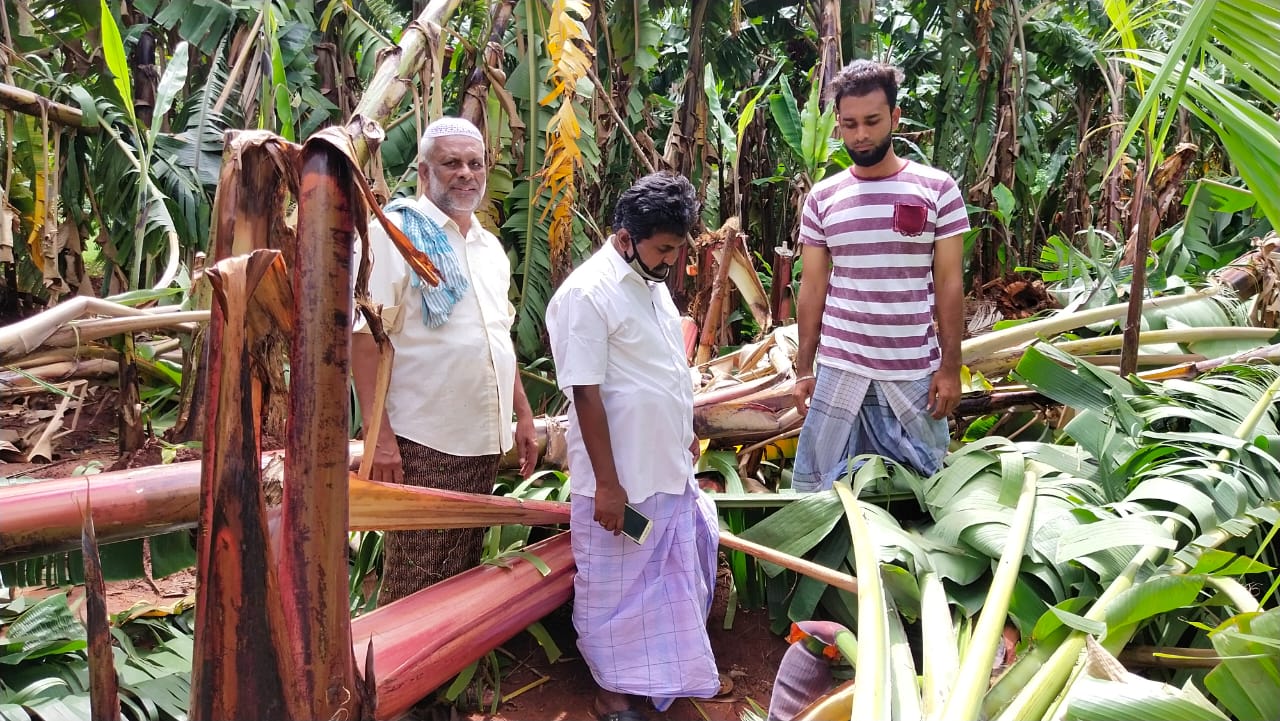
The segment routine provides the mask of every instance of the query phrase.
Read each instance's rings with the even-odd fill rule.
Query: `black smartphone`
[[[624,516],[622,533],[637,544],[643,544],[652,529],[652,521],[629,504],[624,505]]]

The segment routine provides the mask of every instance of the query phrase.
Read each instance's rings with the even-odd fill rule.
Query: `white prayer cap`
[[[465,119],[454,117],[441,117],[428,125],[423,134],[423,138],[434,138],[448,136],[463,136],[471,138],[483,143],[485,142],[483,136],[474,124]]]

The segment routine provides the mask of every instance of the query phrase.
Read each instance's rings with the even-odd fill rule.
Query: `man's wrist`
[[[596,480],[596,486],[598,490],[621,490],[621,486],[620,482],[616,477],[610,478],[605,478],[597,475]]]

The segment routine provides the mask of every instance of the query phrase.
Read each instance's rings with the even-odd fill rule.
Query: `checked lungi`
[[[384,555],[381,587],[377,605],[383,606],[475,566],[481,561],[484,528],[464,528],[409,531],[389,531],[384,534]],[[450,455],[397,436],[406,485],[484,494],[491,494],[501,458],[498,454],[471,457]]]
[[[892,459],[925,476],[932,475],[940,468],[949,444],[949,428],[946,419],[934,419],[926,407],[931,378],[908,381],[886,381],[872,380],[853,372],[819,364],[817,370],[815,388],[797,446],[792,486],[798,493],[831,489],[834,482],[849,472],[849,460],[863,454],[878,454]]]
[[[711,698],[721,686],[706,627],[714,591],[718,545],[718,524],[713,502],[690,482],[682,495],[659,493],[632,506],[653,520],[653,529],[643,545],[604,529],[594,519],[594,497],[573,494],[571,506],[571,540],[577,569],[573,615],[580,650],[598,685],[607,691],[650,697],[657,710],[663,711],[678,697]]]

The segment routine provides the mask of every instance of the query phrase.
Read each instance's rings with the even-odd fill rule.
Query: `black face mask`
[[[633,238],[629,238],[631,245],[631,257],[624,256],[630,267],[638,273],[646,281],[657,283],[666,281],[672,267],[668,264],[662,264],[652,269],[644,263],[640,256],[636,242]]]

